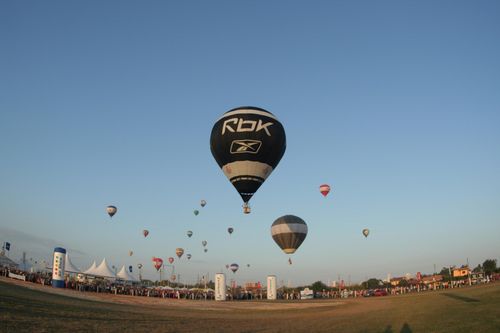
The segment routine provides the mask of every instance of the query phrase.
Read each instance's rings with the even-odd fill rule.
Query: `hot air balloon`
[[[216,122],[211,130],[210,145],[212,154],[218,164],[231,183],[237,190],[245,204],[249,201],[262,184],[277,166],[286,149],[286,136],[283,126],[273,114],[261,108],[247,106],[233,109],[225,113]]]
[[[229,264],[227,264],[225,265],[226,269],[229,269]]]
[[[234,229],[231,227],[230,226],[227,230],[230,235],[233,233]]]
[[[205,248],[204,251],[205,253],[209,250]]]
[[[176,280],[176,276],[177,275],[173,274],[171,276],[171,281],[175,281]]]
[[[275,220],[271,227],[271,234],[273,238],[278,245],[285,253],[289,254],[293,254],[302,243],[306,237],[308,231],[307,224],[300,218],[296,216],[292,215],[285,215]]]
[[[192,256],[190,255],[192,254],[187,254],[187,259],[190,260]]]
[[[148,236],[149,232],[148,230],[143,230],[143,236],[146,237]]]
[[[234,263],[230,265],[230,270],[234,273],[239,269],[239,265],[235,263]]]
[[[180,258],[181,258],[184,252],[184,249],[182,248],[176,248],[176,254],[180,260]]]
[[[362,232],[366,239],[367,236],[368,238],[369,233],[369,229],[363,229]]]
[[[159,271],[163,264],[163,260],[160,258],[153,257],[153,259],[152,259],[154,267]]]
[[[138,269],[142,269],[143,265],[139,263],[138,266],[137,264]]]
[[[190,230],[188,231],[187,232],[187,236],[190,238],[193,234],[194,233]]]
[[[131,274],[133,270],[133,266],[130,265],[129,267],[129,271]]]
[[[108,214],[110,217],[111,218],[116,214],[117,210],[118,209],[114,206],[111,205],[107,206],[106,210]]]
[[[250,266],[250,264],[247,264],[248,269]]]
[[[208,203],[204,200],[201,200],[200,203],[201,207],[203,207]]]
[[[168,261],[171,265],[174,261],[174,258],[173,257],[169,257],[168,260]]]
[[[129,252],[129,256],[132,256],[133,255],[133,251],[130,250]]]
[[[199,213],[199,211],[198,210],[194,210],[193,212],[196,217]]]
[[[207,244],[207,242],[205,239],[203,242],[202,240],[202,244],[205,248]]]
[[[319,189],[320,189],[321,194],[325,197],[327,196],[330,191],[330,186],[327,184],[322,184]]]

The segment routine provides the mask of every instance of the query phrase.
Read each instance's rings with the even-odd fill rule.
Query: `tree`
[[[408,285],[408,280],[404,279],[401,279],[399,282],[399,286],[403,287],[407,287]]]
[[[368,289],[373,289],[380,288],[381,285],[383,285],[382,281],[378,279],[374,278],[370,278],[370,279],[362,283],[362,285]]]
[[[484,261],[483,266],[484,271],[486,275],[490,275],[496,271],[497,269],[497,260],[495,259],[488,259]]]
[[[311,289],[316,292],[318,292],[329,288],[321,281],[317,281],[312,284],[310,289]]]
[[[475,273],[483,272],[483,268],[482,268],[481,264],[478,264],[473,270],[474,274]]]

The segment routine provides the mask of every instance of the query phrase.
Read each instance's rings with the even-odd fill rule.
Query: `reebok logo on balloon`
[[[231,154],[246,153],[248,153],[257,154],[262,144],[262,142],[257,140],[235,140],[231,143],[230,152]]]
[[[258,132],[264,130],[268,136],[271,136],[268,127],[274,124],[271,122],[263,123],[261,119],[257,121],[253,120],[245,120],[242,118],[231,118],[224,121],[222,131],[222,135],[224,135],[226,131],[233,132],[254,132],[252,131]],[[236,129],[229,125],[237,125]]]

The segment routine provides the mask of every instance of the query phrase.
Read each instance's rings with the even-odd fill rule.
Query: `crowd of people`
[[[72,275],[67,275],[65,282],[65,288],[83,292],[91,292],[124,295],[178,299],[205,300],[213,300],[215,296],[214,290],[209,288],[173,288],[165,286],[145,286],[140,283],[129,283],[118,280],[110,280],[94,277],[81,281]],[[314,298],[334,299],[339,298],[355,298],[360,297],[394,295],[463,287],[468,286],[472,283],[466,279],[450,281],[441,281],[436,283],[401,286],[389,286],[376,289],[363,289],[349,288],[324,290],[314,292]],[[43,285],[52,285],[52,272],[27,272],[10,267],[0,267],[0,276],[9,277]],[[232,300],[266,299],[266,291],[261,289],[248,290],[240,287],[228,289],[225,299]],[[304,298],[299,289],[285,288],[278,288],[276,298],[284,300],[299,300]],[[495,274],[477,283],[487,283],[500,280],[500,274]]]

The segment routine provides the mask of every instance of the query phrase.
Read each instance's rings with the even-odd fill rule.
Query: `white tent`
[[[122,266],[122,267],[118,273],[117,273],[116,277],[123,280],[128,281],[138,281],[135,277],[130,274],[125,268],[125,266]]]
[[[65,258],[65,271],[69,273],[80,273],[80,269],[76,268],[71,261],[69,257],[68,253],[66,253]],[[95,266],[95,263],[94,264]]]
[[[116,274],[110,269],[105,258],[104,258],[99,266],[97,266],[91,275],[102,277],[115,278],[116,278]]]
[[[96,270],[97,266],[96,267],[96,262],[94,261],[91,266],[92,267],[90,267],[85,271],[82,273],[90,275],[94,275],[94,271]]]

